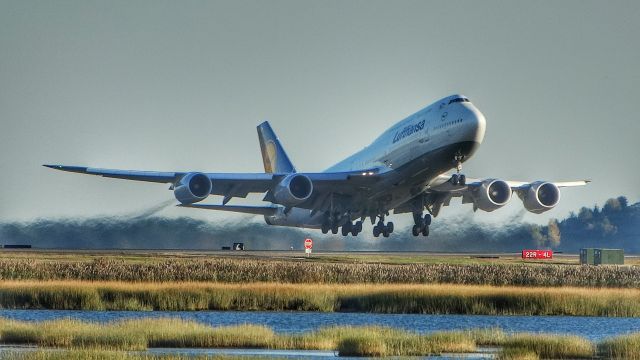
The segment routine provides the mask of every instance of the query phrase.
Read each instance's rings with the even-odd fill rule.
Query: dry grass
[[[640,359],[640,333],[636,333],[634,334],[626,335],[607,339],[598,344],[598,352],[603,358],[620,359]]]
[[[351,283],[401,284],[430,283],[471,284],[480,285],[611,287],[640,288],[640,266],[605,266],[593,267],[570,265],[491,263],[484,264],[470,263],[461,264],[435,263],[386,264],[382,263],[337,263],[322,261],[276,260],[233,258],[204,259],[200,258],[154,259],[147,261],[127,261],[123,258],[99,258],[71,261],[65,258],[35,259],[21,257],[16,259],[0,258],[0,280],[69,280],[157,282],[192,281],[206,281],[230,283],[256,282],[346,284]]]
[[[8,358],[39,359],[131,359],[180,358],[173,356],[151,356],[127,353],[122,351],[143,350],[149,347],[201,348],[248,348],[318,350],[338,350],[341,356],[423,356],[447,353],[463,353],[476,352],[476,345],[489,345],[502,347],[499,359],[580,359],[593,358],[597,354],[604,358],[631,359],[640,359],[640,333],[605,340],[596,345],[581,337],[543,334],[507,334],[497,329],[442,332],[423,335],[407,331],[383,327],[330,327],[296,335],[276,334],[271,329],[258,325],[212,327],[195,322],[172,318],[126,320],[103,324],[70,320],[60,320],[35,323],[0,319],[0,344],[27,344],[68,349],[73,351],[39,351],[14,355]]]
[[[0,308],[17,309],[133,310],[275,310],[294,310],[332,312],[349,311],[389,313],[455,314],[516,315],[631,316],[640,316],[640,289],[548,288],[530,288],[463,285],[373,284],[286,284],[264,283],[235,284],[192,282],[160,283],[139,283],[99,281],[0,281]]]

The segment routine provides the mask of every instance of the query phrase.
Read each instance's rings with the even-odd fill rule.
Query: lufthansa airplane
[[[494,178],[472,179],[461,173],[462,164],[474,154],[483,140],[486,127],[485,117],[464,95],[452,95],[438,101],[393,125],[368,146],[326,170],[318,173],[297,172],[268,122],[261,123],[257,128],[265,173],[234,173],[166,172],[127,170],[115,170],[87,167],[56,165],[43,165],[58,170],[121,179],[171,184],[170,188],[182,207],[236,212],[263,215],[267,224],[272,225],[319,229],[324,233],[328,233],[357,236],[362,230],[365,219],[370,218],[373,228],[373,235],[388,237],[394,230],[393,222],[384,222],[392,210],[394,214],[411,213],[415,224],[412,229],[413,236],[428,236],[432,217],[436,217],[443,206],[448,206],[453,197],[462,197],[462,203],[472,204],[474,210],[493,211],[507,204],[515,192],[521,200],[525,208],[532,213],[541,213],[552,209],[560,200],[560,188],[587,185],[587,180],[563,182],[535,181],[531,182],[509,181]],[[227,205],[233,197],[245,198],[249,193],[263,193],[268,206],[251,206]],[[201,204],[210,195],[223,196],[222,204]]]

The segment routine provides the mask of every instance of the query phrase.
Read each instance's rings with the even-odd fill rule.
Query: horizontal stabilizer
[[[273,215],[277,212],[278,208],[276,207],[247,206],[226,205],[204,204],[180,204],[179,207],[184,207],[201,209],[226,211],[260,215],[264,215],[268,216]]]

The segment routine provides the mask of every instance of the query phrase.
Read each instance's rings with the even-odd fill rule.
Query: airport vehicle
[[[328,233],[357,236],[363,229],[363,223],[368,217],[373,225],[373,235],[387,237],[394,232],[394,223],[385,221],[392,210],[394,214],[411,213],[414,223],[411,234],[428,236],[432,217],[436,217],[443,206],[448,206],[452,198],[462,197],[462,203],[472,204],[474,210],[493,211],[507,204],[515,191],[527,210],[534,213],[541,213],[552,209],[560,201],[560,188],[587,185],[587,180],[563,182],[535,181],[531,182],[507,181],[495,178],[479,179],[469,178],[461,172],[463,163],[473,156],[485,136],[486,118],[464,95],[451,95],[440,100],[396,123],[365,148],[322,172],[298,172],[292,163],[268,122],[261,123],[257,128],[265,173],[238,173],[164,172],[128,170],[114,170],[79,166],[43,165],[57,170],[130,180],[172,184],[170,188],[182,207],[236,212],[263,215],[267,224],[274,225],[321,229],[323,233]],[[268,206],[245,206],[227,204],[235,197],[244,198],[250,193],[263,193]],[[223,196],[221,204],[201,204],[211,195]]]

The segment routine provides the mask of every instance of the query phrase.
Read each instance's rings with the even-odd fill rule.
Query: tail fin
[[[296,170],[268,122],[266,121],[257,127],[258,136],[263,159],[264,167],[266,173],[295,173]]]

